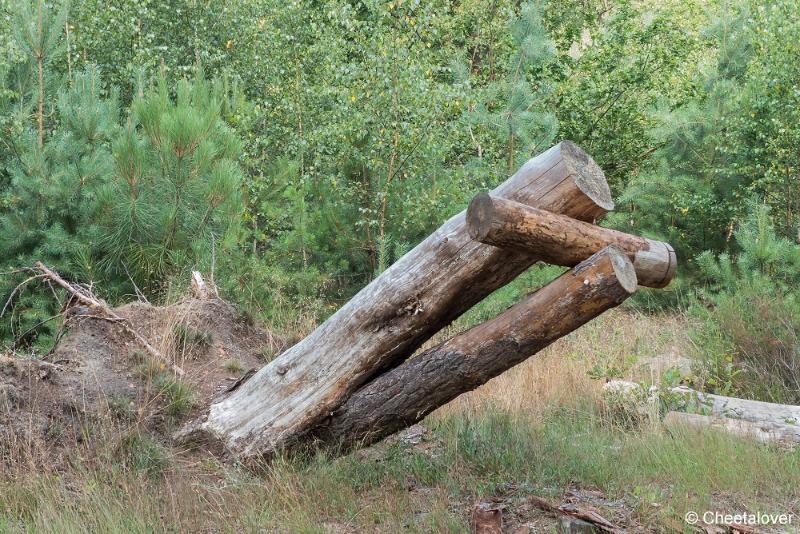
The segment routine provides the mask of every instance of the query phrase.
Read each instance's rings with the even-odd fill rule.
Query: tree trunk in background
[[[457,335],[440,345],[430,349],[376,378],[352,395],[314,434],[323,442],[340,447],[344,451],[357,446],[370,444],[419,421],[434,410],[465,392],[472,390],[524,360],[629,297],[636,290],[637,280],[633,265],[622,250],[612,246],[599,252],[541,289],[530,295],[495,318]]]
[[[378,277],[307,337],[267,365],[227,397],[212,405],[205,420],[186,429],[182,436],[220,443],[231,453],[242,458],[266,455],[303,437],[310,428],[335,410],[356,390],[374,376],[401,363],[434,334],[498,288],[512,280],[536,261],[536,256],[526,252],[500,249],[472,241],[466,229],[465,213],[461,211]],[[529,161],[514,175],[494,190],[493,194],[590,222],[604,215],[613,205],[603,172],[586,153],[569,141],[564,141]]]
[[[610,244],[616,245],[626,252],[634,265],[639,283],[643,286],[661,288],[669,284],[675,272],[677,263],[674,250],[669,244],[578,221],[571,218],[509,200],[481,193],[474,198],[467,211],[467,226],[471,237],[480,242],[498,247],[533,253],[542,261],[558,265],[571,267]]]

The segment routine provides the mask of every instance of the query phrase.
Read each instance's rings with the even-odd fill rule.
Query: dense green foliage
[[[727,253],[716,255],[706,251],[697,258],[702,274],[708,278],[708,287],[701,291],[699,300],[690,309],[692,315],[701,319],[693,337],[703,362],[700,377],[708,388],[721,393],[744,392],[750,397],[791,404],[800,404],[800,302],[797,288],[800,281],[800,245],[776,235],[769,208],[763,204],[753,205],[748,216],[733,234],[740,251],[734,258]]]
[[[794,264],[760,258],[752,228],[764,228],[767,206],[774,221],[768,232],[784,258],[797,241],[800,219],[798,98],[800,24],[791,0],[710,2],[696,0],[523,2],[479,0],[325,0],[313,2],[264,0],[139,2],[83,0],[70,2],[0,0],[0,238],[5,272],[42,260],[75,280],[93,284],[111,301],[138,290],[157,301],[192,268],[214,270],[225,293],[239,304],[281,326],[295,321],[298,314],[322,317],[463,206],[475,192],[496,185],[532,155],[567,137],[579,143],[600,162],[619,201],[610,225],[670,240],[681,257],[680,302],[705,311],[707,356],[718,361],[717,380],[763,358],[732,337],[748,330],[727,323],[741,307],[754,314],[795,316]],[[49,289],[32,283],[23,291],[12,293],[27,273],[3,276],[0,292],[10,302],[0,328],[4,341],[47,348],[57,328],[39,325],[58,311]],[[793,328],[775,329],[776,352],[796,351]],[[794,399],[797,377],[774,368],[769,372]],[[759,295],[775,296],[766,308],[744,305]],[[770,323],[737,315],[754,330]],[[736,346],[709,347],[712,336]]]
[[[746,213],[747,199],[755,197],[772,206],[780,234],[797,240],[798,224],[798,169],[800,165],[797,119],[799,99],[797,51],[800,25],[795,17],[796,5],[791,0],[766,4],[742,2],[724,5],[710,23],[706,33],[716,53],[703,58],[694,77],[695,92],[689,101],[675,109],[664,108],[660,125],[652,130],[659,149],[649,169],[634,178],[623,199],[631,205],[632,226],[658,231],[667,235],[685,259],[707,249],[721,251],[731,247],[732,232]]]

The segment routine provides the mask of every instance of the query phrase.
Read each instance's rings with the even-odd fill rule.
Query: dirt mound
[[[84,441],[101,420],[115,420],[164,435],[184,420],[201,412],[217,397],[284,348],[283,340],[247,321],[229,303],[217,298],[201,299],[190,298],[169,306],[159,307],[144,303],[130,303],[113,311],[125,320],[171,363],[181,368],[186,373],[179,378],[164,362],[152,358],[125,328],[89,307],[74,306],[64,314],[68,331],[51,354],[41,360],[9,356],[0,356],[0,447],[50,447]]]

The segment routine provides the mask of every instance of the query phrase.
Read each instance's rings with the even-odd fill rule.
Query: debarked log
[[[705,415],[670,411],[666,416],[663,423],[667,426],[681,425],[701,429],[714,428],[738,436],[752,439],[761,443],[776,443],[791,447],[800,446],[800,427],[792,424],[779,423],[767,420],[758,422],[714,415]]]
[[[535,207],[485,193],[474,196],[467,211],[468,231],[473,239],[489,245],[533,253],[544,262],[571,267],[608,245],[615,244],[628,254],[634,265],[640,285],[657,288],[665,287],[672,280],[677,264],[674,250],[669,244],[601,227]]]
[[[194,423],[183,432],[182,437],[214,442],[240,458],[266,455],[301,438],[306,431],[337,408],[356,390],[371,378],[403,362],[434,334],[495,290],[512,280],[539,259],[532,253],[497,248],[473,241],[466,230],[465,211],[453,217],[373,281],[306,338],[271,362],[226,397],[212,405],[204,421]],[[586,153],[571,142],[564,141],[529,161],[514,175],[494,190],[492,194],[590,222],[602,216],[614,206],[603,172]]]
[[[419,421],[434,410],[462,394],[472,390],[531,356],[545,347],[628,298],[636,290],[637,280],[633,266],[624,252],[613,245],[597,253],[493,319],[472,328],[408,360],[401,365],[377,377],[356,392],[322,424],[314,432],[316,438],[343,451],[375,442],[403,428]]]
[[[758,424],[790,425],[795,427],[796,434],[800,437],[800,406],[783,404],[705,393],[683,386],[678,386],[671,389],[672,393],[681,397],[687,405],[695,405],[714,416],[730,418],[752,422]]]

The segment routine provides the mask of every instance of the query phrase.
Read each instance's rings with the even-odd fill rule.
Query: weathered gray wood
[[[757,422],[735,418],[679,412],[668,412],[663,423],[668,426],[675,425],[680,425],[704,429],[711,428],[722,430],[731,434],[752,439],[761,443],[778,443],[793,447],[800,444],[800,426],[766,421]]]
[[[673,393],[684,395],[692,400],[691,404],[696,404],[711,415],[748,421],[760,424],[773,423],[777,425],[791,425],[795,427],[800,435],[800,406],[788,405],[703,393],[684,386],[672,388]]]
[[[507,199],[492,196],[483,192],[474,198],[467,211],[468,230],[472,238],[486,244],[534,253],[544,262],[571,267],[608,245],[615,244],[625,251],[633,262],[640,285],[661,288],[669,284],[675,272],[677,264],[674,250],[669,244],[597,226]]]
[[[228,396],[211,406],[205,421],[194,425],[183,434],[221,443],[229,452],[241,457],[258,456],[290,443],[344,402],[355,390],[373,376],[402,362],[430,337],[496,289],[506,284],[537,260],[534,255],[495,248],[471,240],[465,227],[465,214],[460,212],[378,277],[306,338],[274,360]],[[614,207],[602,170],[572,142],[564,141],[529,161],[513,176],[494,190],[493,194],[587,221],[594,221]]]
[[[429,413],[463,393],[472,390],[517,364],[605,311],[618,305],[636,290],[637,282],[633,266],[623,251],[611,246],[590,257],[576,267],[516,304],[497,317],[459,334],[440,345],[430,349],[374,379],[355,393],[327,420],[314,431],[316,438],[323,442],[337,445],[343,450],[375,442],[422,419]]]
[[[669,388],[668,393],[679,398],[687,410],[700,413],[670,412],[664,422],[668,424],[677,422],[696,427],[715,427],[737,435],[748,436],[762,442],[777,441],[789,443],[800,443],[800,406],[780,404],[705,393],[683,386]],[[632,400],[639,399],[643,400],[648,395],[640,384],[623,380],[614,380],[604,385],[604,390],[627,396]]]

